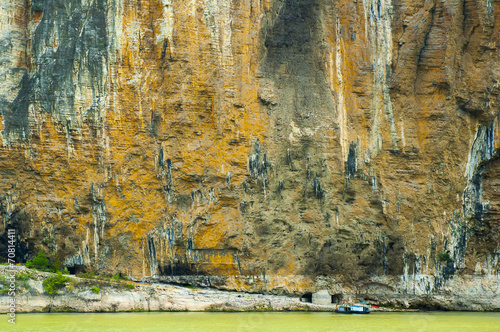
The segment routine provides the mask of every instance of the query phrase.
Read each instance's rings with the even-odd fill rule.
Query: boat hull
[[[372,312],[366,307],[362,306],[340,306],[342,307],[338,307],[335,311],[336,313],[345,314],[368,314]]]

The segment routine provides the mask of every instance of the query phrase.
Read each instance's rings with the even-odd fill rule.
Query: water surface
[[[374,313],[367,315],[344,315],[329,313],[286,312],[244,313],[167,312],[154,312],[150,313],[116,313],[20,314],[16,315],[16,324],[13,326],[7,322],[7,315],[2,315],[0,322],[0,331],[41,331],[106,331],[166,331],[170,332],[191,331],[215,332],[260,331],[412,331],[500,331],[500,313],[439,312],[417,313]]]

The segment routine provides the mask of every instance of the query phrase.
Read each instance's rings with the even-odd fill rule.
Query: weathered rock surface
[[[500,2],[491,0],[190,0],[94,0],[2,0],[0,23],[0,227],[2,256],[6,256],[6,229],[17,229],[17,260],[24,261],[42,249],[72,270],[91,269],[111,273],[122,272],[136,277],[217,276],[222,282],[216,287],[275,292],[302,293],[325,289],[346,294],[378,279],[372,295],[396,299],[417,289],[417,295],[433,297],[445,307],[456,307],[465,292],[478,301],[477,309],[499,310],[500,186],[499,142],[500,60],[498,50],[500,27]],[[333,281],[324,286],[322,277]]]
[[[283,296],[228,292],[206,289],[189,289],[175,286],[154,285],[150,286],[144,286],[132,291],[118,290],[110,288],[103,290],[101,295],[89,291],[77,293],[71,292],[55,296],[43,295],[21,295],[16,298],[16,312],[109,312],[132,311],[262,311],[266,310],[279,311],[295,310],[316,311],[332,311],[332,306],[321,306],[300,302],[299,298]],[[9,297],[0,297],[0,312],[8,312]]]
[[[239,292],[231,292],[208,288],[186,287],[154,283],[150,284],[125,282],[114,282],[109,280],[82,278],[70,276],[66,287],[58,289],[58,294],[48,295],[42,288],[43,281],[55,274],[27,270],[23,268],[13,271],[0,266],[1,273],[20,275],[19,274],[29,275],[29,287],[23,289],[18,282],[15,298],[15,312],[106,312],[129,311],[273,311],[299,310],[304,311],[331,311],[336,307],[329,302],[325,305],[302,302],[299,296],[284,296],[268,294],[254,294]],[[9,312],[12,298],[3,294],[0,298],[0,313]],[[98,292],[92,291],[92,286],[99,288]],[[124,287],[132,284],[131,288]]]

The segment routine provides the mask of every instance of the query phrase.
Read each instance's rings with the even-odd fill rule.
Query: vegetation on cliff
[[[43,281],[43,287],[46,293],[50,295],[55,295],[59,294],[59,290],[65,287],[66,287],[66,283],[70,282],[70,278],[66,276],[63,276],[60,272],[55,276],[53,276],[48,278]]]

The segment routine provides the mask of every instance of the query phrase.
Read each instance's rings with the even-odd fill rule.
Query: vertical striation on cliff
[[[18,228],[20,259],[25,260],[41,249],[73,270],[95,270],[139,276],[221,276],[219,287],[285,292],[302,292],[322,288],[359,287],[358,291],[406,294],[436,294],[450,288],[458,293],[459,284],[472,289],[466,278],[489,280],[489,291],[498,292],[499,259],[498,132],[497,124],[500,82],[498,44],[500,3],[488,0],[369,0],[347,1],[315,0],[156,0],[34,1],[3,1],[0,22],[0,177],[0,232],[5,236],[7,228]]]

